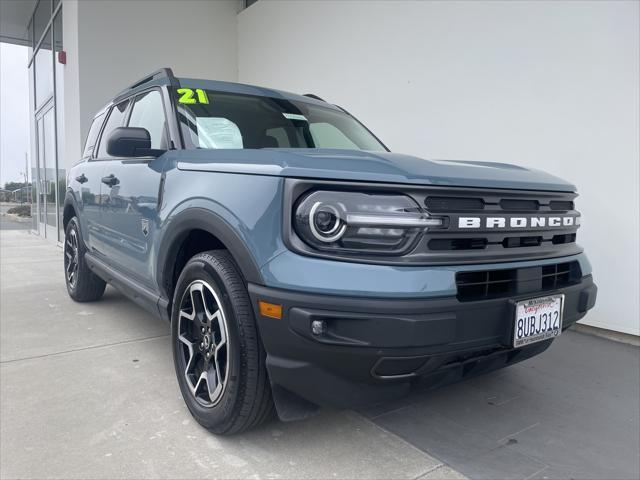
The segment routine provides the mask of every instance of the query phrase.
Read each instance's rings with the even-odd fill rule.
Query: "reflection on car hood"
[[[429,160],[407,155],[385,152],[372,152],[336,149],[306,149],[206,150],[171,151],[167,153],[168,158],[174,157],[180,170],[189,170],[268,175],[298,178],[312,178],[332,180],[364,181],[427,185],[567,191],[576,191],[574,186],[555,176],[533,169],[503,163],[449,160]]]

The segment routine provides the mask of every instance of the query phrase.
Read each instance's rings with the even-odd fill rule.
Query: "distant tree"
[[[6,182],[4,188],[6,190],[13,191],[21,188],[27,186],[31,185],[30,184],[23,182],[16,182],[10,181],[12,182]]]

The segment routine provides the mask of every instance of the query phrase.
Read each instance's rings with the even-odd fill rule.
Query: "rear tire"
[[[85,258],[86,248],[82,239],[77,218],[73,216],[68,223],[65,232],[64,255],[64,262],[65,278],[68,294],[74,300],[78,302],[89,302],[98,300],[102,297],[106,287],[106,282],[100,278],[91,271],[86,263]]]
[[[273,416],[274,406],[265,363],[266,355],[258,333],[254,314],[245,284],[230,254],[225,249],[197,254],[187,262],[179,277],[174,294],[172,312],[172,340],[175,369],[181,393],[191,413],[198,423],[217,434],[228,435],[251,429]]]

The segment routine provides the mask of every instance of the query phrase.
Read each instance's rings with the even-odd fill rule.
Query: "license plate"
[[[561,334],[562,326],[562,319],[564,295],[554,295],[552,296],[531,299],[517,302],[516,306],[515,321],[513,339],[513,347],[519,347],[556,337]]]

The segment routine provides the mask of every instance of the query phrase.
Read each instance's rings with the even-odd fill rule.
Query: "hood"
[[[298,178],[311,178],[331,180],[365,181],[422,185],[541,190],[575,192],[575,186],[555,176],[533,169],[501,163],[452,160],[428,160],[396,153],[333,149],[288,149],[270,148],[266,149],[210,150],[186,150],[168,152],[168,156],[174,156],[180,170],[205,171],[267,175]]]

